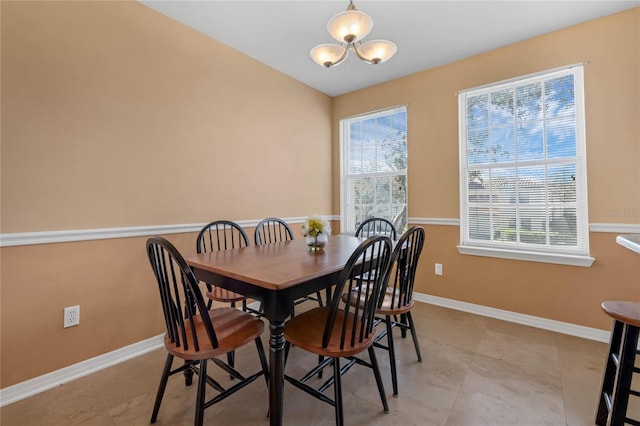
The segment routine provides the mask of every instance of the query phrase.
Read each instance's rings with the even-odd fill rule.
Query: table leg
[[[269,325],[270,329],[270,353],[269,357],[270,377],[269,399],[270,423],[271,426],[282,426],[283,412],[284,370],[284,351],[285,343],[283,329],[284,331],[284,321],[278,321],[272,320]]]

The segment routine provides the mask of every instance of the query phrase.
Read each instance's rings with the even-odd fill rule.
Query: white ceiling
[[[311,60],[308,52],[317,44],[334,42],[326,30],[327,21],[335,14],[347,9],[348,0],[248,1],[238,0],[230,1],[138,0],[142,3],[300,81],[329,95],[335,96],[444,64],[559,29],[631,8],[640,6],[640,0],[570,0],[525,1],[519,0],[488,1],[374,0],[355,0],[355,7],[373,17],[374,28],[364,40],[387,39],[397,43],[398,53],[386,63],[374,66],[364,63],[351,54],[344,63],[330,69],[323,68]]]

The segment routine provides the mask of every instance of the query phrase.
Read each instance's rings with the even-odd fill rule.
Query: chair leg
[[[400,317],[400,323],[406,326],[405,327],[401,327],[401,336],[402,338],[406,338],[406,329],[407,326],[408,327],[407,319],[407,315],[405,314],[401,314]]]
[[[284,353],[284,360],[285,366],[288,359],[291,343],[287,341],[285,342]]]
[[[292,320],[295,316],[295,301],[291,303],[290,310],[288,311],[292,314],[290,316]]]
[[[622,344],[620,351],[620,358],[613,397],[613,404],[611,412],[611,425],[623,425],[628,420],[632,420],[625,417],[627,411],[635,362],[636,349],[638,344],[639,328],[625,323],[623,331]],[[639,424],[637,423],[627,422],[631,424]]]
[[[392,321],[390,315],[385,315],[385,321],[387,336],[387,346],[389,353],[391,375],[392,379],[393,393],[394,396],[398,396],[398,388],[397,373],[395,351],[392,329]]]
[[[328,286],[325,290],[326,304],[328,306],[330,305],[332,297],[331,292],[332,294],[332,286]]]
[[[269,386],[269,370],[267,361],[262,342],[260,338],[261,337],[259,337],[255,339],[255,341],[259,357],[262,367],[267,386],[268,388]]]
[[[195,415],[194,426],[203,426],[203,421],[205,405],[205,395],[207,375],[206,368],[207,364],[207,360],[202,360],[199,364],[198,386],[196,400]]]
[[[194,372],[190,369],[186,369],[183,373],[185,381],[185,386],[190,386],[192,385]],[[185,363],[186,365],[187,361],[185,361]]]
[[[193,312],[196,312],[195,300],[191,294],[189,289],[187,287],[185,297],[185,309],[189,309]],[[185,381],[185,386],[191,386],[192,384],[194,374],[193,370],[189,368],[189,369],[184,370],[183,374]],[[210,298],[209,302],[211,303],[212,301]],[[185,365],[187,362],[185,360]]]
[[[235,366],[235,351],[231,351],[227,353],[227,362],[230,367],[234,368]],[[230,379],[233,380],[234,378],[234,376],[230,374]]]
[[[151,418],[149,423],[156,423],[157,417],[160,407],[165,390],[174,357],[174,356],[168,353],[158,389],[155,402]]]
[[[407,311],[407,316],[409,327],[411,332],[414,345],[418,359],[418,362],[422,362],[422,358],[417,337],[416,331],[412,317],[410,310],[408,313]]]
[[[320,307],[324,307],[323,300],[320,291],[317,291],[316,294],[317,300],[318,298],[318,303]]]
[[[344,420],[342,398],[341,375],[339,358],[334,358],[333,366],[334,374],[334,398],[335,408],[336,426],[340,426],[344,425]]]
[[[624,323],[616,320],[614,323],[611,335],[608,354],[606,359],[604,375],[601,388],[598,409],[596,413],[595,424],[599,426],[606,426],[610,409],[608,403],[613,395],[615,380],[617,372],[617,367],[615,357],[619,357],[619,352],[621,345],[624,327]]]
[[[383,406],[385,412],[389,412],[389,409],[387,401],[383,383],[373,345],[368,348],[368,349],[371,362],[379,392]]]
[[[212,306],[213,302],[213,300],[209,298],[208,297],[207,306],[207,310],[210,310]],[[209,284],[206,284],[206,289],[207,287],[208,292],[212,292],[213,291],[213,287]]]

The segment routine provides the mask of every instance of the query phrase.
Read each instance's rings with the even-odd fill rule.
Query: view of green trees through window
[[[343,172],[342,187],[344,232],[353,232],[363,220],[372,217],[381,217],[392,221],[400,233],[407,227],[407,124],[406,108],[401,107],[344,120],[341,123],[343,139]]]

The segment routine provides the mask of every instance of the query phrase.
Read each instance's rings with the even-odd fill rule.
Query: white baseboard
[[[414,293],[414,299],[417,301],[475,314],[533,327],[547,330],[591,340],[607,343],[610,341],[610,331],[592,328],[564,322],[489,307],[420,293]]]
[[[158,335],[119,349],[43,375],[0,390],[0,407],[4,406],[101,370],[163,347],[163,335]],[[417,301],[475,314],[543,329],[587,339],[607,343],[609,342],[610,335],[609,331],[597,329],[488,307],[420,293],[414,293],[414,299]],[[260,305],[255,301],[251,306],[256,309]]]
[[[34,378],[0,390],[0,407],[7,405],[85,376],[155,350],[164,346],[163,340],[165,334],[161,334],[113,351]]]

